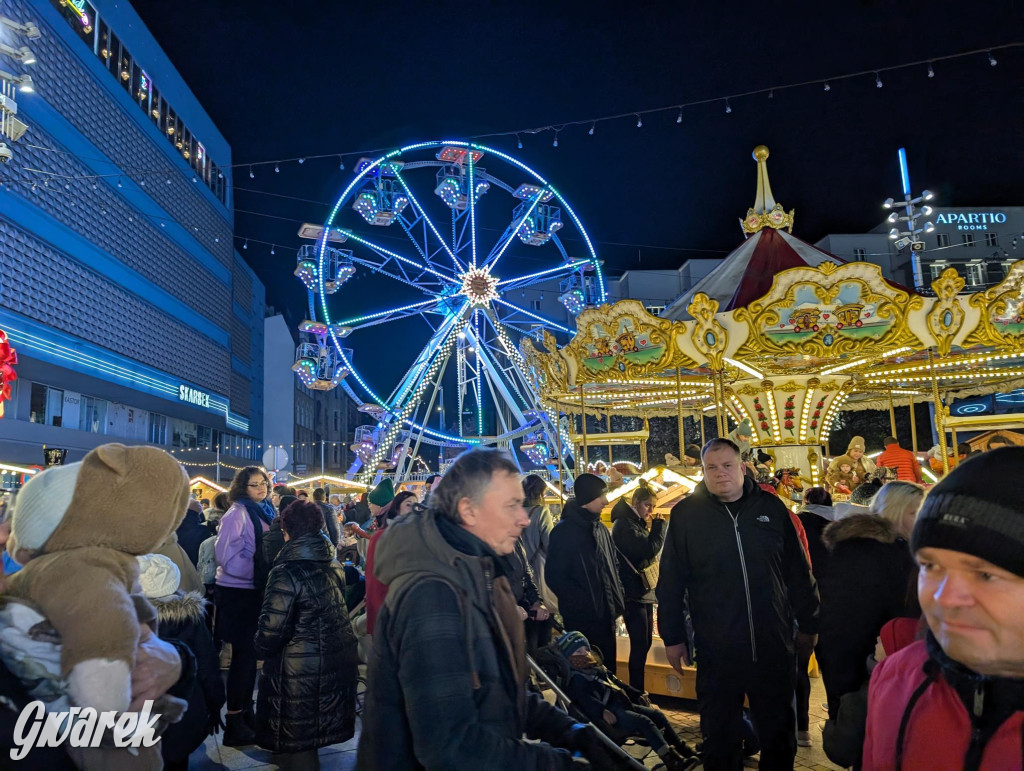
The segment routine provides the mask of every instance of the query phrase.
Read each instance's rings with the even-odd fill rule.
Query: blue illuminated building
[[[0,173],[0,325],[18,352],[17,381],[0,428],[0,464],[41,465],[43,445],[67,448],[69,463],[103,442],[152,443],[174,451],[200,473],[219,447],[227,465],[261,457],[263,397],[263,343],[264,287],[233,247],[231,148],[126,0],[1,0],[0,16],[38,27],[39,36],[0,25],[0,42],[16,49],[26,45],[34,55],[34,64],[0,53],[0,70],[32,77],[32,92],[17,92],[17,117],[29,127],[20,140],[4,139],[13,155]]]

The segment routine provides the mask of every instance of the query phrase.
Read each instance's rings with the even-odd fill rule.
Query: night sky
[[[722,100],[684,110],[680,125],[675,111],[645,116],[641,129],[633,116],[595,126],[565,127],[553,148],[554,131],[516,137],[482,140],[516,156],[551,179],[575,206],[612,274],[627,268],[676,267],[689,257],[722,257],[743,241],[737,220],[753,202],[755,187],[754,145],[770,146],[769,170],[776,199],[796,211],[795,235],[812,243],[829,232],[864,232],[882,221],[881,200],[901,194],[896,149],[907,146],[913,188],[935,190],[940,206],[1021,205],[1024,201],[1023,48],[997,52],[994,68],[985,54],[934,64],[935,78],[927,78],[926,65],[880,75],[885,87],[877,89],[873,69],[1022,41],[1020,2],[701,3],[693,2],[407,2],[375,3],[247,0],[139,0],[134,6],[232,146],[236,164],[327,153],[345,154],[346,173],[339,170],[337,157],[259,167],[235,169],[237,247],[267,286],[268,302],[301,320],[306,294],[292,274],[299,222],[324,220],[327,206],[251,192],[260,191],[322,202],[335,200],[361,151],[441,138],[464,138],[672,105],[868,70],[864,77],[832,83],[829,93],[819,84],[730,100],[731,115]],[[355,312],[387,307],[384,299],[363,291],[345,300]],[[256,240],[277,243],[276,256]]]

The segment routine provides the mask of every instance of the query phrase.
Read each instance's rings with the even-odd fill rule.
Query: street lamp
[[[34,82],[30,75],[24,75],[18,76],[0,69],[0,81],[14,85],[22,92],[34,92]]]
[[[919,253],[924,250],[924,243],[920,239],[920,234],[933,232],[936,226],[928,220],[918,227],[918,220],[923,216],[929,216],[933,210],[931,206],[919,206],[925,201],[931,201],[935,195],[925,188],[918,197],[912,196],[905,148],[900,148],[898,152],[900,166],[903,196],[902,201],[889,197],[883,203],[883,209],[895,209],[887,218],[888,222],[895,225],[889,232],[889,238],[893,240],[897,249],[901,251],[910,245],[912,251],[912,266],[915,289],[921,290],[925,285]]]
[[[29,39],[37,39],[41,37],[40,31],[37,25],[33,22],[19,23],[7,17],[0,16],[0,26],[4,26],[21,35]]]
[[[32,50],[26,46],[22,46],[17,48],[0,43],[0,53],[9,57],[25,65],[35,64],[37,60]]]

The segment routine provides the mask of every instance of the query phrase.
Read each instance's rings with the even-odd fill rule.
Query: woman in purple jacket
[[[215,547],[217,566],[215,585],[218,638],[231,645],[231,661],[227,682],[227,723],[222,743],[228,746],[247,746],[255,743],[254,722],[252,700],[256,677],[257,663],[254,641],[269,566],[265,564],[261,541],[276,513],[269,500],[270,480],[261,468],[250,466],[240,470],[233,479],[228,495],[231,505],[221,520]]]

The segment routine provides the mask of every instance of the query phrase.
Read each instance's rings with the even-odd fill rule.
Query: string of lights
[[[722,105],[724,114],[733,114],[736,101],[762,96],[772,99],[778,93],[816,86],[824,93],[832,92],[838,83],[869,77],[874,79],[876,89],[885,87],[881,75],[921,67],[929,79],[937,77],[936,64],[982,56],[994,68],[999,62],[995,54],[1024,47],[1024,43],[1019,41],[961,52],[934,56],[909,62],[879,66],[867,69],[779,84],[680,102],[657,107],[630,110],[624,112],[575,119],[529,127],[469,135],[468,140],[516,137],[518,147],[522,149],[522,136],[554,133],[552,146],[558,147],[559,135],[571,127],[586,127],[588,136],[594,136],[598,124],[635,118],[637,129],[643,129],[645,117],[664,115],[671,116],[676,124],[684,123],[684,110],[717,103]],[[344,159],[379,155],[391,151],[393,146],[372,148],[336,150],[330,152],[235,163],[228,168],[246,170],[250,179],[256,179],[255,170],[273,166],[273,173],[279,173],[283,164],[302,164],[310,160],[335,159],[341,170],[345,169]],[[168,176],[167,169],[125,168],[108,173],[84,175],[50,175],[62,179],[83,179],[88,180],[122,178],[128,176]],[[33,146],[40,150],[73,154],[65,151]],[[110,163],[105,159],[93,159],[99,162]],[[46,173],[33,169],[24,169],[31,172]],[[192,175],[193,182],[198,182],[198,178]]]

